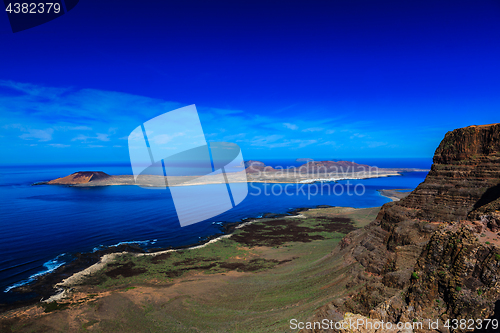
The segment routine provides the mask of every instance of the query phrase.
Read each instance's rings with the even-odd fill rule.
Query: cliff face
[[[345,296],[319,309],[313,320],[331,319],[333,313],[354,313],[386,322],[421,322],[426,319],[441,320],[440,332],[447,331],[441,325],[448,319],[483,319],[500,314],[495,312],[495,303],[500,301],[500,237],[497,233],[500,227],[500,124],[460,128],[448,133],[435,152],[434,163],[425,181],[421,184],[407,197],[398,202],[389,203],[383,206],[375,221],[366,227],[346,235],[341,244],[332,254],[344,257],[344,267],[351,276],[351,281],[347,283]]]
[[[414,269],[416,277],[411,280],[406,296],[409,306],[413,307],[420,316],[448,318],[487,318],[492,314],[495,301],[500,298],[499,289],[497,285],[500,280],[500,253],[498,248],[482,243],[470,228],[455,225],[454,228],[446,228],[435,233],[419,257]]]
[[[470,212],[500,197],[500,124],[494,125],[473,126],[448,132],[436,151],[433,161],[434,163],[424,183],[420,184],[410,196],[400,201],[400,206],[408,209],[408,216],[425,220],[450,222],[461,220],[466,220]]]

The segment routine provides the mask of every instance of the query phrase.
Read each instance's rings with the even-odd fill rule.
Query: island
[[[310,161],[298,167],[281,168],[268,166],[261,161],[249,160],[244,163],[244,170],[227,174],[228,183],[256,182],[273,183],[300,183],[333,182],[341,180],[377,178],[381,177],[398,176],[405,172],[428,172],[429,170],[414,168],[380,168],[348,161]],[[109,175],[100,171],[80,171],[67,176],[44,182],[37,183],[38,186],[43,184],[52,185],[93,186],[130,185],[149,186],[153,187],[159,184],[166,184],[166,186],[182,186],[216,184],[223,183],[225,179],[216,174],[197,176],[171,176],[167,177],[155,175],[142,175],[135,180],[133,175]]]

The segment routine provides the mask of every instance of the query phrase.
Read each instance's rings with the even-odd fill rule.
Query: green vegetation
[[[413,279],[418,280],[419,278],[418,274],[415,272],[413,272],[411,276],[412,278]]]
[[[92,320],[88,322],[82,324],[82,328],[84,331],[88,331],[87,328],[99,322],[98,320]]]
[[[457,290],[455,291],[460,291],[463,289],[459,286],[458,285],[455,289]]]
[[[44,307],[44,312],[47,313],[58,310],[61,310],[67,308],[69,305],[69,303],[58,303],[54,301],[55,302],[46,303],[42,303],[43,309]]]
[[[255,247],[267,246],[274,250],[283,249],[290,252],[290,244],[305,243],[324,241],[330,244],[339,242],[346,232],[355,229],[348,218],[330,218],[317,216],[312,218],[277,219],[255,223],[242,230],[237,230],[231,238],[226,238],[203,248],[189,250],[169,252],[155,256],[138,256],[131,254],[122,255],[104,269],[91,277],[85,282],[101,289],[115,288],[155,280],[167,283],[188,273],[199,272],[205,274],[227,273],[231,271],[256,273],[274,268],[293,259],[267,258],[259,257],[259,252]],[[135,287],[127,287],[127,290]]]
[[[500,254],[494,254],[496,260],[499,261],[500,261]]]

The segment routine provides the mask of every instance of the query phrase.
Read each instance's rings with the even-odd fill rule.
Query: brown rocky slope
[[[495,313],[495,304],[500,304],[500,237],[497,233],[500,223],[500,124],[465,127],[448,132],[435,153],[433,166],[426,179],[410,195],[398,202],[389,203],[383,206],[375,221],[363,229],[352,232],[346,236],[331,255],[344,257],[344,267],[348,269],[352,279],[346,286],[345,296],[337,299],[319,309],[310,321],[337,320],[348,312],[387,322],[424,322],[422,332],[468,331],[460,328],[448,330],[443,324],[449,319],[481,319],[498,317],[500,313]],[[428,320],[440,320],[439,330],[428,329]],[[313,332],[330,332],[326,329]]]
[[[66,185],[81,184],[88,183],[94,180],[100,180],[110,178],[111,176],[103,172],[99,171],[79,171],[65,177],[55,179],[48,182],[46,184],[55,185]]]

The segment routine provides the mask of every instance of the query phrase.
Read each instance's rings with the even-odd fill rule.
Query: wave
[[[54,271],[68,262],[66,259],[69,256],[66,254],[60,254],[55,258],[44,263],[43,265],[45,269],[32,275],[28,278],[12,285],[7,287],[4,291],[6,293],[13,289],[26,285],[36,280],[37,277],[50,273]]]
[[[26,279],[16,283],[7,287],[4,291],[6,293],[13,289],[26,285],[35,281],[39,277],[48,274],[52,272],[71,261],[71,256],[65,253],[59,255],[55,258],[44,263],[43,266],[45,269],[30,276]],[[100,245],[94,248],[92,252],[95,252],[106,248],[129,244],[137,244],[145,246],[153,245],[159,240],[155,239],[154,240],[136,241],[128,241],[120,242],[116,244],[108,246]]]
[[[136,244],[144,246],[153,245],[159,240],[155,239],[154,240],[136,241],[126,241],[120,242],[116,244],[112,245],[100,245],[94,248],[92,252],[94,253],[101,250],[112,247],[117,247],[123,245],[132,244]]]

